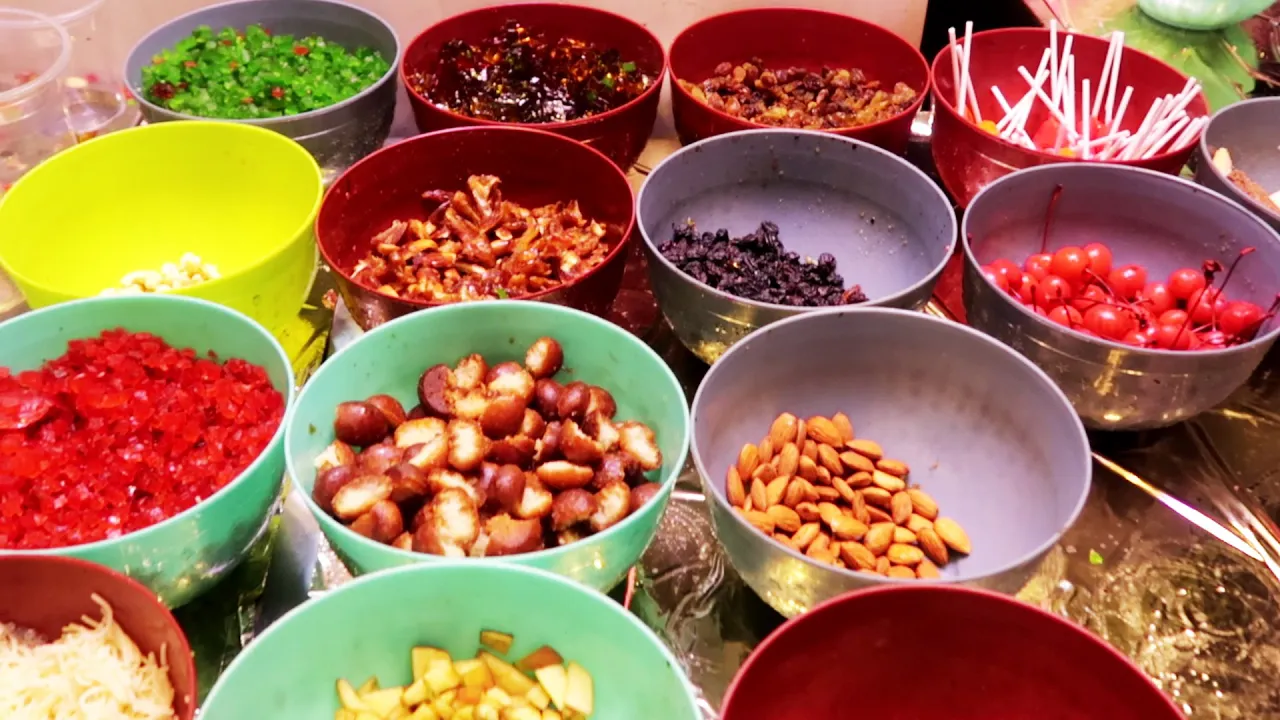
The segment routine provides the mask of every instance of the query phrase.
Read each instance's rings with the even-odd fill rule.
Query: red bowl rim
[[[1138,676],[1143,677],[1160,696],[1171,713],[1181,717],[1181,711],[1165,693],[1158,688],[1138,665],[1110,644],[1075,622],[1010,596],[989,590],[958,585],[918,584],[884,585],[848,592],[826,600],[800,615],[789,619],[765,638],[750,654],[735,675],[725,693],[721,708],[726,708],[753,665],[763,662],[760,658],[772,645],[780,642],[779,638],[791,631],[802,622],[815,620],[817,614],[827,612],[843,603],[856,601],[864,597],[879,595],[901,596],[930,593],[953,597],[965,595],[990,601],[1003,607],[1005,611],[1035,617],[1069,630],[1122,663]]]
[[[1108,160],[1101,161],[1067,156],[1040,150],[1032,150],[991,134],[968,119],[966,115],[957,111],[952,101],[937,90],[938,86],[935,79],[940,73],[939,67],[943,56],[950,51],[950,46],[944,46],[930,64],[930,78],[935,106],[939,105],[973,131],[983,133],[1002,146],[1018,151],[1037,159],[1051,160],[1059,163],[1088,162],[1144,168],[1170,160],[1178,155],[1194,150],[1205,129],[1201,127],[1200,134],[1189,144],[1180,148],[1170,149],[1146,159]],[[973,38],[1012,34],[1030,34],[1047,36],[1051,33],[1050,29],[1027,27],[1013,27],[988,30],[973,33]],[[1121,53],[1132,53],[1142,55],[1164,67],[1184,79],[1188,76],[1157,57],[1123,44]],[[1189,107],[1194,106],[1205,110],[1199,117],[1208,117],[1212,114],[1202,85]],[[1101,41],[1098,37],[1084,33],[1064,31],[1059,34],[1086,38]]]
[[[647,27],[625,16],[606,10],[567,3],[533,2],[517,2],[483,7],[451,15],[429,26],[417,34],[402,50],[399,65],[399,76],[411,101],[416,101],[459,122],[486,127],[510,127],[552,131],[583,126],[621,115],[660,92],[669,68],[669,59],[665,46]],[[513,11],[534,6],[553,6],[572,9],[613,19],[630,25],[645,34],[661,56],[662,62],[649,87],[638,96],[620,106],[601,113],[567,121],[543,123],[516,123],[472,117],[437,105],[414,89],[409,81],[408,58],[412,49],[440,26],[460,18],[477,14]]]
[[[708,111],[719,119],[737,125],[742,129],[764,128],[790,130],[806,129],[764,124],[743,119],[714,108],[698,100],[688,91],[681,86],[680,81],[671,65],[670,58],[678,44],[687,40],[687,35],[693,30],[728,17],[780,11],[822,17],[841,22],[852,23],[884,32],[912,52],[917,59],[925,77],[924,87],[918,89],[915,101],[905,109],[885,119],[873,123],[842,128],[828,128],[813,130],[840,134],[874,130],[901,120],[904,116],[915,117],[932,88],[932,72],[928,61],[919,49],[892,31],[880,25],[846,14],[801,7],[768,6],[734,10],[706,17],[684,28],[672,41],[667,57],[667,65],[673,94],[678,94]]]
[[[153,591],[138,581],[110,567],[76,557],[48,554],[0,554],[0,565],[9,564],[43,564],[81,569],[111,578],[115,584],[125,587],[144,601],[153,615],[163,618],[165,624],[177,634],[178,647],[164,647],[164,657],[172,679],[174,666],[184,666],[192,683],[190,688],[174,688],[175,696],[181,693],[188,693],[188,705],[192,712],[188,717],[194,717],[197,704],[198,682],[193,651],[183,629],[170,610]]]
[[[626,251],[636,224],[636,212],[635,191],[624,171],[595,148],[562,135],[528,125],[505,123],[489,123],[444,129],[415,136],[382,148],[356,162],[335,179],[326,192],[315,222],[316,245],[321,255],[330,268],[344,280],[360,288],[392,302],[420,309],[428,309],[467,301],[422,301],[386,295],[355,281],[350,272],[336,264],[322,238],[322,220],[325,203],[347,175],[384,154],[399,150],[404,146],[455,133],[522,133],[528,135],[540,135],[550,140],[583,149],[594,155],[619,177],[628,190],[630,212],[626,227],[600,263],[575,279],[538,292],[511,298],[518,301],[538,300],[548,295],[581,284],[610,264],[619,253]]]

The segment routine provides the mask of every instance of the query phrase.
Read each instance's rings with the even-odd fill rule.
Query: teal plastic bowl
[[[660,493],[617,525],[570,545],[527,554],[470,560],[480,564],[509,563],[547,569],[603,591],[616,585],[651,542],[689,449],[689,409],[679,382],[659,356],[630,333],[606,321],[577,310],[537,302],[487,301],[451,305],[414,313],[375,328],[327,361],[305,386],[286,425],[285,450],[288,469],[327,538],[354,573],[367,573],[415,562],[444,562],[442,557],[397,549],[354,533],[322,510],[310,497],[316,474],[314,459],[334,440],[333,423],[336,406],[343,401],[360,400],[375,394],[390,394],[409,408],[417,404],[416,388],[421,372],[438,363],[453,364],[470,353],[480,353],[491,365],[504,361],[523,361],[526,348],[541,336],[553,336],[563,347],[566,368],[556,376],[563,383],[575,378],[608,389],[617,401],[617,418],[642,421],[654,430],[665,462],[649,479],[662,485]]]
[[[283,482],[283,422],[262,454],[237,478],[206,500],[165,521],[118,538],[81,545],[37,551],[0,551],[4,554],[57,555],[80,558],[113,568],[151,588],[170,608],[180,606],[210,588],[240,563],[255,540],[265,531]],[[222,359],[239,358],[265,368],[273,385],[286,397],[286,415],[295,395],[292,367],[282,347],[266,329],[241,313],[207,301],[171,295],[98,297],[59,304],[23,315],[0,324],[0,366],[19,371],[32,369],[65,353],[70,340],[96,336],[104,330],[118,328],[154,334],[175,347],[216,352]]]
[[[335,691],[336,680],[344,678],[357,685],[374,675],[383,687],[406,684],[411,680],[410,651],[414,645],[428,645],[448,651],[456,660],[475,656],[482,628],[512,633],[516,640],[506,657],[512,661],[545,644],[586,669],[594,679],[595,717],[604,720],[699,720],[694,690],[676,659],[653,632],[611,599],[553,574],[534,569],[480,562],[443,561],[437,564],[402,568],[358,579],[292,611],[250,644],[219,679],[201,709],[201,720],[312,720],[332,718],[339,706]]]

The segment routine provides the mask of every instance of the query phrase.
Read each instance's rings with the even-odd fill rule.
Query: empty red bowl
[[[841,595],[782,625],[753,652],[730,685],[721,710],[721,720],[810,720],[821,718],[995,720],[1183,720],[1180,711],[1130,660],[1078,625],[1006,596],[957,586],[921,585],[885,587]]]
[[[669,52],[674,122],[681,142],[686,144],[725,133],[768,126],[743,120],[713,108],[694,98],[677,80],[698,84],[712,76],[717,65],[726,62],[739,64],[758,56],[768,68],[801,67],[816,71],[824,67],[858,69],[888,90],[901,81],[917,91],[917,101],[904,111],[882,122],[832,131],[840,135],[855,138],[902,155],[910,139],[911,124],[929,89],[929,67],[920,51],[898,35],[878,25],[846,15],[802,8],[760,8],[733,11],[713,16],[689,26],[674,39]]]
[[[197,679],[192,652],[184,633],[174,617],[154,593],[141,584],[106,567],[75,558],[48,555],[0,554],[0,616],[0,622],[35,631],[50,640],[59,638],[64,627],[85,617],[101,618],[101,610],[91,597],[95,593],[111,605],[115,623],[133,640],[142,652],[164,657],[168,665],[170,680],[175,692],[174,710],[178,720],[193,720],[196,707]]]
[[[350,276],[355,265],[370,249],[372,236],[388,227],[393,219],[427,218],[421,193],[431,190],[465,190],[468,176],[482,174],[498,176],[503,197],[529,207],[558,202],[577,200],[584,215],[608,225],[614,244],[602,264],[572,282],[542,292],[515,298],[550,302],[605,316],[619,291],[634,224],[634,194],[624,173],[599,151],[558,134],[512,125],[454,128],[415,137],[379,150],[355,164],[337,179],[326,194],[316,222],[317,243],[323,258],[337,274],[338,288],[355,321],[365,330],[411,312],[444,304],[390,297],[358,284]]]
[[[943,185],[963,208],[980,190],[995,180],[1017,170],[1040,165],[1065,162],[1088,162],[1048,152],[1034,151],[998,138],[960,115],[953,102],[956,91],[952,71],[952,52],[948,45],[935,58],[932,64],[933,107],[932,154]],[[1009,103],[1016,103],[1028,86],[1017,70],[1022,65],[1034,76],[1044,50],[1050,46],[1050,31],[1042,28],[1009,28],[973,33],[970,73],[983,119],[999,119],[1004,115],[989,88],[998,86]],[[1126,86],[1134,87],[1121,130],[1136,131],[1155,99],[1182,91],[1188,78],[1173,67],[1145,53],[1125,47],[1117,84],[1117,99]],[[1088,77],[1092,83],[1099,81],[1110,41],[1087,35],[1072,34],[1077,83]],[[1144,159],[1106,162],[1145,168],[1171,174],[1179,173],[1196,147],[1196,137],[1179,148]],[[1210,114],[1207,102],[1202,92],[1193,99],[1185,111],[1193,118]],[[1048,117],[1048,110],[1038,103],[1025,125],[1031,133]],[[1059,33],[1060,49],[1068,33]]]
[[[452,16],[424,30],[406,47],[401,64],[401,74],[418,129],[425,133],[443,129],[467,126],[510,126],[514,124],[474,118],[438,107],[413,89],[410,79],[413,74],[435,71],[441,49],[446,42],[457,39],[474,43],[491,36],[509,20],[518,21],[535,34],[544,34],[549,38],[574,38],[605,48],[617,49],[623,59],[634,62],[653,78],[653,83],[645,92],[627,104],[604,113],[568,122],[524,125],[560,134],[596,148],[625,170],[635,163],[650,138],[657,113],[663,79],[666,73],[666,56],[661,42],[643,25],[617,14],[589,7],[552,3],[520,3],[483,8]]]

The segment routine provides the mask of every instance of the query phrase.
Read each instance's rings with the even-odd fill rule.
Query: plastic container
[[[76,142],[64,117],[57,80],[65,71],[70,59],[70,37],[53,18],[35,12],[0,7],[0,192],[6,191],[10,185],[35,165]]]

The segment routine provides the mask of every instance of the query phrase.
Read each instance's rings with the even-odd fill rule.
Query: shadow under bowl
[[[857,698],[860,716],[903,718],[952,717],[1053,718],[1057,720],[1178,720],[1184,716],[1136,665],[1085,628],[1009,597],[965,588],[934,586],[882,588],[840,596],[781,626],[751,654],[728,689],[721,711],[722,720],[843,717],[851,698]],[[920,662],[920,648],[928,648],[928,682],[901,669]],[[814,662],[818,658],[850,658],[842,663]],[[862,654],[850,648],[874,649]]]
[[[841,568],[810,558],[755,529],[726,499],[725,478],[744,443],[759,443],[777,416],[787,411],[801,418],[844,412],[851,420],[857,436],[876,440],[888,455],[912,467],[910,479],[936,500],[943,515],[954,519],[968,532],[974,550],[970,556],[955,556],[941,570],[941,582],[980,586],[1011,593],[1019,590],[1083,508],[1091,483],[1091,459],[1083,427],[1061,392],[1042,371],[1006,347],[968,327],[907,310],[880,308],[839,308],[797,316],[760,329],[735,346],[710,368],[693,401],[693,458],[702,479],[716,533],[730,561],[753,590],[784,616],[792,617],[842,593],[882,584],[920,583]]]
[[[682,148],[651,171],[637,196],[637,222],[644,240],[651,280],[660,308],[682,343],[705,362],[713,362],[729,347],[762,325],[817,309],[754,301],[728,294],[691,277],[658,250],[671,239],[674,227],[693,221],[703,233],[726,228],[734,238],[753,232],[766,220],[776,223],[783,246],[805,258],[831,253],[847,289],[859,284],[870,300],[864,304],[918,309],[928,302],[935,284],[954,248],[957,224],[954,210],[943,192],[922,172],[898,156],[857,140],[817,131],[758,129],[714,137]]]
[[[652,133],[667,67],[666,53],[660,40],[641,24],[624,16],[596,8],[562,3],[529,2],[485,7],[451,16],[424,30],[407,45],[400,71],[418,129],[425,133],[451,128],[473,126],[535,128],[562,135],[595,148],[624,170],[629,169],[640,156]],[[641,95],[623,105],[599,114],[564,122],[529,124],[514,124],[476,118],[438,106],[421,92],[418,77],[436,72],[441,50],[446,43],[457,40],[475,44],[494,37],[510,19],[519,22],[533,35],[541,35],[551,42],[564,38],[583,41],[603,50],[616,50],[623,61],[633,62],[651,78],[651,84]]]
[[[222,120],[266,128],[290,137],[307,149],[327,172],[338,172],[382,146],[388,137],[395,111],[400,44],[393,27],[370,11],[335,0],[234,0],[184,14],[151,31],[133,47],[125,63],[125,80],[147,123],[200,118],[166,109],[148,99],[142,83],[142,68],[152,63],[152,59],[190,36],[199,26],[210,26],[215,32],[228,27],[240,30],[254,24],[263,26],[276,35],[317,36],[351,51],[363,46],[378,51],[391,67],[373,84],[351,98],[327,107],[295,115],[275,118]]]
[[[423,203],[422,194],[428,191],[466,191],[468,176],[497,175],[503,198],[530,208],[551,203],[577,201],[585,217],[604,223],[609,231],[606,240],[612,245],[602,264],[578,278],[552,289],[516,298],[569,306],[605,316],[618,293],[631,246],[630,239],[634,225],[634,196],[625,174],[598,151],[560,135],[524,127],[486,126],[457,128],[414,137],[378,151],[349,169],[335,181],[326,195],[316,223],[317,242],[324,259],[336,273],[339,290],[356,323],[365,330],[410,312],[450,304],[391,297],[354,281],[353,269],[369,250],[371,237],[389,227],[393,220],[426,219],[436,205]]]
[[[951,47],[947,46],[932,60],[932,77],[934,117],[931,146],[933,158],[942,184],[961,207],[967,207],[984,187],[1003,176],[1020,169],[1048,164],[1090,162],[1049,152],[1034,151],[999,138],[961,116],[954,104],[957,89],[953,80]],[[1029,88],[1017,70],[1022,66],[1033,76],[1045,49],[1050,46],[1051,31],[1041,28],[1004,28],[973,33],[970,73],[983,119],[1000,119],[1004,114],[989,88],[998,86],[1010,103],[1016,103]],[[1134,88],[1120,130],[1137,131],[1153,102],[1167,94],[1176,95],[1183,90],[1188,78],[1173,67],[1141,51],[1124,46],[1116,93],[1117,112],[1125,87]],[[1089,35],[1071,34],[1076,78],[1100,78],[1110,41]],[[1146,159],[1105,162],[1111,164],[1145,168],[1177,175],[1195,150],[1195,141],[1189,142]],[[1050,117],[1043,104],[1037,103],[1025,125],[1031,135]],[[1207,100],[1201,91],[1185,109],[1192,119],[1210,114]],[[1069,34],[1059,32],[1060,48]]]
[[[847,15],[814,9],[773,7],[736,10],[703,19],[680,32],[670,46],[672,112],[679,137],[683,145],[728,132],[766,127],[713,108],[695,98],[679,81],[699,84],[714,75],[715,68],[725,61],[736,66],[759,57],[764,68],[776,70],[797,67],[816,72],[824,68],[858,70],[888,92],[900,81],[915,90],[918,98],[906,109],[885,120],[862,126],[830,130],[835,134],[863,141],[901,155],[910,141],[912,122],[929,92],[929,66],[917,48],[887,28]]]
[[[1220,148],[1228,151],[1235,167],[1242,171],[1268,192],[1280,191],[1280,147],[1275,130],[1280,121],[1280,97],[1266,97],[1246,100],[1227,106],[1214,115],[1203,133],[1197,146],[1196,181],[1244,206],[1275,229],[1280,230],[1280,212],[1250,196],[1216,168],[1212,161],[1214,152]]]
[[[1074,163],[1028,169],[998,180],[981,192],[967,210],[962,224],[965,254],[963,296],[969,324],[1014,348],[1044,370],[1062,389],[1088,427],[1109,430],[1139,430],[1171,425],[1215,406],[1244,384],[1280,334],[1280,324],[1270,322],[1249,342],[1222,350],[1173,351],[1139,348],[1075,332],[1033,312],[983,277],[981,267],[1003,257],[1022,267],[1028,256],[1041,251],[1051,196],[1061,186],[1047,243],[1048,251],[1100,241],[1112,249],[1114,267],[1135,263],[1146,267],[1149,282],[1163,282],[1175,268],[1198,268],[1210,258],[1229,265],[1244,247],[1256,249],[1239,264],[1227,292],[1228,299],[1247,300],[1268,308],[1280,287],[1280,235],[1236,203],[1187,180],[1147,170],[1095,163]]]

